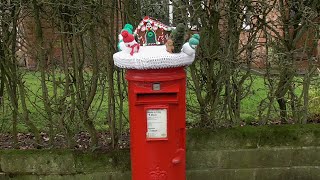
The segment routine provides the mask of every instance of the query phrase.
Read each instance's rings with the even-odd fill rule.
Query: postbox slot
[[[165,92],[161,93],[137,93],[137,97],[136,101],[137,103],[154,102],[177,102],[178,100],[178,96],[176,92]]]

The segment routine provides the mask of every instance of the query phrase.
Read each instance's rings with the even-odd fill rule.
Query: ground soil
[[[66,135],[58,134],[55,135],[52,142],[50,144],[50,139],[47,133],[43,132],[40,133],[41,137],[41,142],[36,144],[35,137],[32,133],[18,133],[17,137],[19,142],[15,145],[12,134],[8,133],[0,133],[0,149],[61,149],[86,150],[112,150],[112,144],[111,137],[109,133],[98,133],[99,143],[97,147],[93,147],[91,144],[91,140],[90,136],[88,132],[83,131],[76,134],[72,137],[72,143],[68,143],[67,138],[64,136]],[[123,134],[119,139],[118,143],[116,144],[116,148],[120,149],[124,149],[129,148],[130,144],[130,138],[129,134]],[[312,116],[308,120],[307,124],[316,124],[320,123],[320,114]],[[281,122],[280,120],[275,120],[273,121],[268,121],[267,124],[268,125],[294,124],[294,121]],[[247,123],[241,123],[240,126],[260,126],[259,122],[253,122]]]
[[[21,150],[30,149],[63,149],[86,150],[108,150],[112,149],[112,144],[111,137],[109,133],[98,133],[99,142],[98,147],[93,147],[91,144],[91,140],[90,136],[88,132],[80,132],[72,138],[72,143],[68,143],[67,139],[64,135],[60,134],[55,135],[50,145],[50,139],[47,133],[41,131],[41,142],[39,143],[36,142],[35,137],[32,133],[18,133],[18,142],[15,147],[13,137],[10,133],[0,133],[0,149],[23,149]],[[129,148],[129,135],[124,134],[120,139],[117,144],[117,148],[122,149]]]

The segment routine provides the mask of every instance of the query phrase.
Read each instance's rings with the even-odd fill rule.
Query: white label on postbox
[[[167,109],[148,109],[147,112],[147,138],[167,138]]]

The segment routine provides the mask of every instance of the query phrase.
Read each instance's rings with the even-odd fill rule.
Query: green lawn
[[[24,83],[27,93],[27,103],[30,119],[35,123],[37,127],[46,131],[48,126],[48,120],[45,113],[44,109],[44,105],[42,100],[41,77],[39,72],[31,71],[24,71],[22,75]],[[94,122],[98,130],[103,130],[108,129],[106,117],[107,107],[108,102],[107,95],[107,83],[100,83],[98,89],[97,93],[90,108],[90,118],[94,119]],[[64,74],[60,73],[55,74],[56,81],[61,81],[62,83],[57,85],[57,95],[58,96],[54,97],[54,91],[52,79],[52,75],[46,82],[49,94],[53,109],[57,107],[58,102],[59,98],[63,95],[63,88]],[[5,102],[6,106],[4,106],[2,110],[3,112],[0,116],[2,120],[3,126],[0,131],[11,131],[11,110],[8,99]],[[79,119],[77,115],[75,116],[77,122],[71,122],[67,115],[63,120],[75,129],[83,129],[83,126]],[[61,123],[59,113],[53,111],[54,117],[54,124],[57,126],[54,128],[60,128],[59,124]],[[19,131],[23,132],[27,132],[29,130],[21,119],[18,126]],[[68,96],[66,106],[67,108],[70,104],[71,98]],[[127,102],[124,102],[124,110],[127,112],[128,107]]]
[[[47,130],[48,124],[42,100],[42,94],[40,76],[40,72],[28,71],[23,71],[23,78],[28,96],[27,106],[30,113],[30,118],[40,129]],[[258,120],[259,109],[258,108],[261,102],[267,98],[268,90],[265,84],[263,77],[254,75],[252,77],[251,88],[247,95],[241,102],[241,118],[247,122]],[[107,83],[102,83],[100,82],[97,93],[90,109],[90,116],[94,121],[95,125],[98,130],[104,130],[108,129],[108,123],[106,119],[108,106],[107,89],[108,91]],[[59,97],[63,95],[63,85],[64,75],[60,73],[55,74],[56,81],[62,81],[58,84],[56,100],[54,96],[53,89],[52,77],[46,82],[49,91],[50,99],[53,103],[51,107],[56,108]],[[9,106],[3,106],[1,110],[2,112],[0,116],[2,120],[0,126],[0,131],[11,131],[11,110]],[[316,89],[312,88],[310,92],[312,96],[310,103],[311,103],[311,108],[310,112],[315,113],[319,112],[319,108],[317,105],[320,95]],[[63,120],[70,126],[79,130],[84,128],[77,115],[75,117],[75,121],[70,121],[72,120],[66,115]],[[187,98],[189,105],[197,106],[196,96],[188,89]],[[61,127],[61,117],[59,116],[60,112],[54,112],[54,123],[57,129]],[[302,91],[301,83],[301,78],[297,78],[296,94],[299,96]],[[187,112],[188,117],[187,121],[194,121],[198,120],[198,115],[192,114],[191,112]],[[28,130],[21,118],[18,125],[19,131],[28,131]],[[277,117],[278,115],[277,109],[278,107],[276,102],[273,102],[274,109],[271,113],[272,117]],[[124,106],[124,110],[123,114],[127,117],[128,113],[128,103],[125,99]],[[70,96],[67,99],[65,111],[67,111],[70,101]],[[246,84],[246,86],[250,84],[249,79]],[[127,122],[126,117],[123,121]],[[10,102],[6,100],[6,104]],[[261,112],[265,112],[265,110]]]
[[[267,98],[267,93],[268,95],[267,88],[266,86],[265,88],[264,80],[262,77],[258,76],[253,76],[253,80],[251,90],[248,94],[241,102],[241,118],[245,120],[246,121],[254,121],[258,120],[258,107],[261,101]],[[249,84],[249,82],[245,83],[248,84]]]

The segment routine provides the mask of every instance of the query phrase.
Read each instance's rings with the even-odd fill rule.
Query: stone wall
[[[301,180],[316,180],[320,179],[320,125],[293,125],[288,126],[247,127],[217,130],[204,130],[194,129],[188,131],[187,156],[187,180],[234,180],[290,180],[294,179]],[[4,150],[0,152],[0,166],[1,170],[0,179],[7,180],[72,180],[130,180],[130,159],[129,150],[123,150],[105,153],[101,152],[81,152],[66,150]]]

